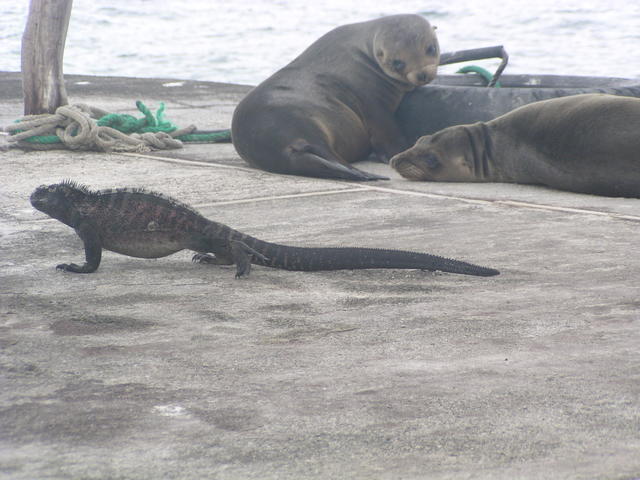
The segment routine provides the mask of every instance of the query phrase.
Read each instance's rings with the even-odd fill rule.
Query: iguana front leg
[[[55,268],[65,271],[77,273],[91,273],[97,270],[100,264],[101,260],[102,247],[100,238],[94,226],[88,222],[83,222],[75,229],[77,234],[82,240],[84,244],[86,262],[80,266],[74,263],[66,264],[60,264]]]
[[[207,254],[196,254],[192,257],[192,261],[198,263],[203,263],[221,265],[225,265],[236,264],[236,278],[247,277],[251,269],[251,261],[252,257],[259,259],[262,261],[268,261],[267,257],[254,250],[243,242],[236,240],[229,240],[228,252],[222,253],[217,252],[215,255]]]

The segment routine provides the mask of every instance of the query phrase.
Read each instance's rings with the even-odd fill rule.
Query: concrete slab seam
[[[124,156],[137,157],[170,163],[181,164],[195,166],[199,166],[216,168],[231,169],[242,171],[255,173],[260,171],[254,169],[241,167],[204,162],[197,161],[156,156],[137,153],[118,153]]]
[[[229,201],[204,204],[199,206],[225,205],[282,199],[328,195],[336,193],[355,193],[365,191],[377,191],[394,194],[416,196],[428,198],[454,200],[466,203],[488,205],[501,205],[519,208],[524,208],[572,213],[601,216],[621,220],[640,222],[640,216],[620,214],[595,210],[556,206],[511,200],[489,200],[413,191],[396,189],[362,184],[347,183],[347,185],[351,185],[355,188],[342,190],[331,190],[296,194]],[[173,163],[214,168],[233,169],[248,172],[256,172],[252,169],[234,166],[180,159],[176,159],[135,153],[123,153],[122,155],[149,159]],[[340,182],[341,186],[346,184]]]
[[[347,188],[349,189],[315,191],[296,194],[277,195],[264,197],[256,197],[244,199],[224,201],[195,204],[194,207],[199,208],[224,205],[230,205],[248,203],[277,200],[310,197],[339,194],[344,193],[359,193],[365,191],[361,188]]]
[[[537,209],[570,213],[577,213],[590,215],[603,216],[618,219],[634,221],[640,221],[640,216],[628,215],[596,210],[557,206],[510,200],[492,200],[478,199],[462,197],[405,190],[393,189],[385,187],[380,187],[368,185],[359,185],[363,189],[375,190],[383,192],[424,197],[455,200],[467,203],[491,205],[504,205],[513,207],[524,208]]]

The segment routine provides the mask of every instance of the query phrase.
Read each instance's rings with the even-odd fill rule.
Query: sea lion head
[[[404,177],[411,180],[442,181],[470,181],[474,180],[473,164],[468,157],[469,145],[468,136],[461,127],[450,127],[433,134],[419,138],[413,147],[394,156],[389,164]]]
[[[380,28],[373,37],[373,49],[377,63],[386,75],[407,85],[412,89],[429,83],[435,78],[440,55],[439,46],[435,30],[426,19],[418,15],[397,15],[384,18]]]

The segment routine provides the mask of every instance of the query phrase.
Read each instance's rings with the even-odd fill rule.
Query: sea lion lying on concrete
[[[370,21],[338,27],[321,37],[292,62],[252,90],[237,106],[232,121],[232,140],[239,155],[252,166],[278,173],[353,180],[373,180],[385,178],[356,169],[350,163],[367,159],[371,153],[385,162],[395,154],[409,147],[394,119],[394,113],[406,92],[431,81],[435,77],[439,60],[439,46],[433,27],[420,15],[394,15]]]
[[[523,106],[488,122],[448,127],[432,135],[421,137],[412,148],[393,157],[390,165],[403,176],[412,180],[464,182],[507,182],[544,185],[561,190],[610,196],[640,197],[640,99],[602,94],[584,94],[541,101]]]

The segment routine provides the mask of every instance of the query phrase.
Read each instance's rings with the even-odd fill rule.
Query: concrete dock
[[[640,479],[640,200],[557,192],[543,187],[499,184],[414,183],[402,179],[386,165],[365,163],[360,168],[391,176],[391,180],[363,184],[270,174],[247,167],[230,144],[189,144],[179,150],[133,154],[57,151],[0,150],[0,479]],[[187,251],[157,260],[143,260],[106,252],[96,274],[78,275],[55,271],[57,263],[84,261],[83,245],[72,229],[34,210],[27,199],[35,187],[68,178],[95,188],[147,187],[187,202],[212,219],[265,240],[300,246],[367,246],[423,251],[500,269],[500,276],[487,278],[409,270],[373,270],[302,273],[255,267],[248,279],[236,280],[234,267],[195,265]],[[85,103],[111,111],[136,115],[136,99],[153,109],[166,102],[166,116],[180,127],[195,123],[200,129],[228,128],[234,107],[250,87],[191,81],[68,76],[67,89],[71,103]],[[23,114],[20,74],[0,73],[0,126],[8,125]]]

